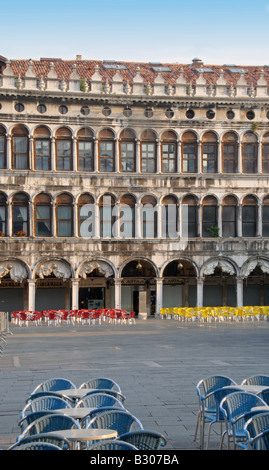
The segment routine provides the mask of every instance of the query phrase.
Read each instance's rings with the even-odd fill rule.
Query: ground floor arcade
[[[158,315],[162,307],[222,306],[269,305],[269,259],[261,258],[249,259],[240,267],[232,260],[222,258],[208,259],[200,266],[191,260],[179,258],[164,262],[160,270],[150,259],[142,257],[126,261],[117,269],[109,260],[97,259],[85,260],[75,271],[66,260],[56,258],[39,261],[31,270],[23,261],[16,259],[4,260],[0,262],[0,309],[4,311],[91,308],[119,308],[145,315]]]

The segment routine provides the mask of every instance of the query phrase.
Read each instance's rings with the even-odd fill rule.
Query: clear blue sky
[[[132,61],[190,63],[195,56],[210,64],[269,65],[269,0],[135,0],[47,0],[43,1],[33,0],[0,0],[0,16],[1,20],[0,37],[0,54],[10,59],[38,59],[42,57],[60,57],[64,59],[74,59],[78,53],[86,59],[108,59]]]

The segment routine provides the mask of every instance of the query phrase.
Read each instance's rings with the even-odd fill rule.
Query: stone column
[[[176,152],[177,157],[176,168],[176,172],[181,174],[182,172],[182,164],[181,159],[182,161],[181,148],[181,140],[178,140],[177,143],[177,154]]]
[[[242,204],[239,204],[238,207],[237,225],[237,231],[238,237],[242,237]]]
[[[11,169],[12,168],[12,164],[11,147],[11,135],[7,135],[6,140],[6,165],[7,169]]]
[[[137,173],[141,173],[140,156],[140,145],[141,145],[139,140],[137,138],[136,143],[136,171]]]
[[[202,142],[200,141],[198,141],[197,148],[197,172],[198,174],[202,173]]]
[[[56,159],[55,144],[56,146],[55,141],[56,141],[55,137],[51,137],[51,170],[54,171],[56,170]]]
[[[29,138],[29,168],[30,170],[34,170],[35,169],[34,154],[34,138],[35,137],[31,136]]]
[[[72,298],[72,309],[74,310],[79,309],[79,279],[72,278],[71,280]]]
[[[156,139],[156,173],[160,173],[161,171],[161,144],[160,140]]]
[[[35,310],[35,279],[28,279],[28,310],[33,311]]]
[[[163,279],[161,278],[157,278],[156,281],[156,310],[155,314],[156,316],[160,316],[160,309],[162,308],[163,298]]]
[[[142,231],[141,216],[141,204],[137,203],[136,203],[135,208],[135,238],[141,238]]]
[[[73,171],[77,171],[78,167],[78,156],[77,141],[77,137],[72,137],[72,143],[73,163]]]
[[[237,301],[237,307],[242,307],[243,305],[243,278],[240,278],[240,277],[236,279],[236,283]]]
[[[116,278],[115,280],[114,278],[115,294],[115,308],[117,309],[121,309],[121,278]]]
[[[197,307],[203,307],[203,294],[204,278],[197,278]]]

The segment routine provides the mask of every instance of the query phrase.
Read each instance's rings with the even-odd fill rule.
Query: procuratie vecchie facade
[[[269,97],[268,92],[269,66],[207,65],[197,58],[188,64],[133,63],[99,60],[44,58],[36,60],[9,60],[1,56],[0,91],[0,289],[1,310],[116,307],[139,312],[139,297],[146,295],[146,315],[158,315],[161,307],[207,305],[269,305],[269,188]]]

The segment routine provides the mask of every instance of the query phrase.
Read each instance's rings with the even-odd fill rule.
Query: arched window
[[[78,131],[77,136],[78,138],[77,143],[78,165],[78,171],[93,171],[94,166],[93,163],[94,154],[93,149],[93,134],[91,130],[87,128],[83,128]]]
[[[202,169],[203,173],[216,173],[217,171],[217,162],[218,146],[217,139],[216,135],[212,132],[206,132],[203,137],[202,142]]]
[[[151,173],[155,173],[156,171],[156,136],[154,132],[149,130],[147,130],[142,133],[141,140],[141,170],[144,174],[146,172]]]
[[[29,137],[28,130],[24,127],[26,126],[18,125],[13,128],[12,133],[12,169],[29,169]]]
[[[262,143],[262,172],[265,173],[269,173],[269,132],[268,132],[263,136]]]
[[[167,195],[162,200],[162,210],[161,214],[162,218],[162,236],[165,238],[177,238],[178,234],[178,210],[177,199],[172,195]]]
[[[69,237],[73,236],[73,200],[71,196],[67,193],[62,193],[57,197],[56,202],[56,216],[57,222],[56,229],[58,237]]]
[[[222,236],[225,237],[236,237],[237,235],[237,201],[235,197],[233,196],[226,196],[223,201],[222,212]]]
[[[106,194],[100,198],[99,206],[100,214],[100,236],[104,238],[110,238],[114,237],[115,233],[115,223],[116,219],[114,209],[116,203],[114,197],[109,194]]]
[[[242,208],[242,233],[243,237],[254,237],[256,236],[257,228],[257,201],[255,197],[251,195],[248,196],[247,196],[243,199]]]
[[[197,138],[194,132],[189,131],[191,132],[185,132],[182,137],[182,172],[185,173],[196,173],[197,171]]]
[[[198,236],[198,206],[196,197],[192,195],[188,195],[183,198],[182,203],[182,233],[184,238],[192,238]]]
[[[263,199],[262,214],[262,236],[265,237],[269,237],[269,196],[267,196]]]
[[[29,199],[28,195],[22,192],[14,194],[12,201],[12,234],[15,235],[19,232],[23,232],[27,235],[29,235]]]
[[[130,129],[124,129],[120,135],[120,172],[132,172],[136,171],[136,145],[135,136],[134,132]]]
[[[135,206],[136,202],[134,196],[127,194],[120,198],[120,234],[122,238],[131,238],[135,237]]]
[[[7,196],[3,193],[1,191],[0,196],[0,231],[5,235],[7,235]]]
[[[217,228],[218,224],[217,209],[217,201],[215,197],[213,196],[206,196],[203,200],[203,207],[202,230],[202,236],[205,237],[213,237],[218,235],[218,231]]]
[[[161,152],[162,172],[173,173],[177,172],[177,141],[176,134],[171,131],[167,131],[162,134]]]
[[[51,154],[50,149],[51,145],[50,140],[50,133],[49,129],[44,126],[40,126],[35,129],[34,136],[34,152],[35,170],[51,170]]]
[[[238,158],[238,140],[236,134],[232,132],[228,132],[223,136],[222,151],[222,169],[223,173],[236,173],[237,171],[238,166],[237,162]]]
[[[99,134],[99,170],[103,172],[111,172],[115,171],[115,146],[114,133],[109,129],[103,129]]]
[[[90,194],[84,193],[79,197],[78,204],[78,230],[79,236],[84,237],[91,237],[95,235],[94,227],[95,221],[94,212],[95,214],[94,207],[95,209],[94,203],[94,199]]]
[[[244,134],[244,135],[242,143],[242,157],[243,173],[256,173],[257,171],[257,157],[258,149],[257,138],[253,132],[248,132]]]
[[[2,126],[0,126],[0,168],[2,169],[6,168],[7,164],[6,163],[6,132],[4,127]]]
[[[35,199],[35,218],[34,216],[35,224],[35,235],[42,237],[48,237],[52,235],[52,213],[51,198],[47,193],[42,193],[37,195]]]
[[[156,238],[157,236],[157,215],[158,217],[157,210],[157,203],[156,199],[152,196],[148,195],[149,196],[144,196],[141,201],[142,207],[142,230],[143,238]]]
[[[64,127],[61,128],[56,131],[56,166],[57,170],[68,170],[68,171],[73,169],[73,164],[72,139],[72,135],[70,130]]]

